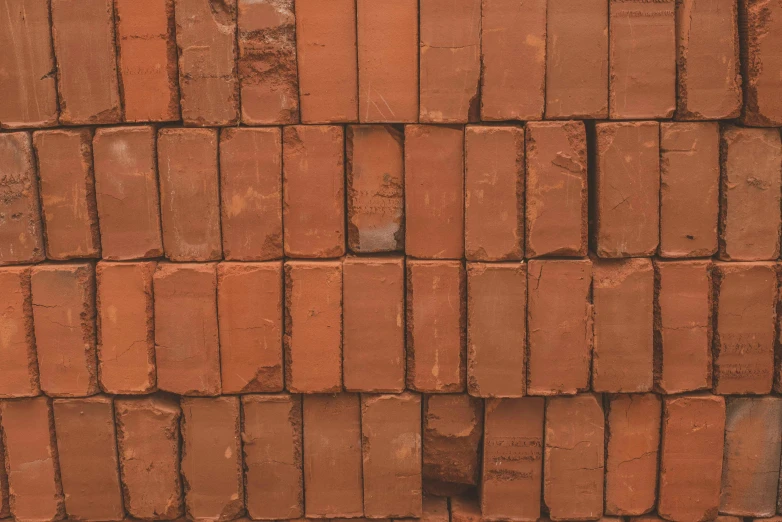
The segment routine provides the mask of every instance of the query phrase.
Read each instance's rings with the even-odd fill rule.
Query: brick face
[[[3,363],[0,373],[0,398],[7,398],[33,396],[40,394],[40,388],[34,329],[31,318],[33,313],[31,289],[31,269],[27,267],[5,267],[0,270],[0,320],[4,326],[4,335],[0,336],[0,359]]]

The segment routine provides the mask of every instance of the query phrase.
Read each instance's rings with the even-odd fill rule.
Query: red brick
[[[100,386],[104,392],[114,394],[145,394],[154,390],[156,382],[153,294],[153,277],[156,267],[156,262],[124,263],[99,262],[96,268],[98,324],[97,346]]]
[[[180,475],[180,443],[179,428],[181,413],[179,405],[173,400],[160,395],[140,398],[118,398],[115,402],[117,437],[117,450],[119,458],[125,509],[131,517],[157,520],[172,519],[184,515],[182,500],[182,483]]]
[[[37,157],[42,211],[46,230],[46,254],[49,259],[59,260],[100,257],[100,239],[92,163],[91,134],[90,129],[64,130],[38,131],[32,135]]]
[[[404,327],[405,305],[405,276],[404,259],[400,257],[367,258],[349,257],[344,260],[343,270],[344,274],[343,290],[344,310],[343,322],[344,334],[343,347],[344,383],[346,390],[369,392],[402,392],[405,386],[405,331]]]
[[[760,126],[775,126],[782,125],[782,101],[779,96],[782,80],[775,72],[782,68],[782,55],[779,50],[782,39],[782,6],[769,0],[739,0],[739,17],[743,51],[742,68],[744,82],[745,96],[742,122],[747,125]]]
[[[515,0],[483,0],[482,24],[474,23],[475,34],[480,33],[482,72],[480,86],[481,120],[539,120],[543,115],[545,96],[546,42],[546,1],[520,3]]]
[[[464,253],[464,135],[462,127],[407,125],[405,129],[405,213],[406,217],[405,250],[408,255],[421,258],[461,258]]]
[[[358,394],[339,394],[335,395],[307,395],[303,397],[304,455],[304,486],[306,491],[305,508],[307,518],[359,517],[363,515],[362,494],[362,460],[360,414],[360,402]]]
[[[7,518],[11,516],[10,505],[8,478],[5,463],[6,458],[5,457],[4,443],[2,441],[2,437],[0,437],[0,516]],[[446,514],[447,512],[447,499],[446,501]]]
[[[422,513],[419,518],[399,518],[393,520],[396,522],[450,522],[450,516],[448,504],[449,498],[424,495]]]
[[[474,495],[467,494],[459,497],[455,496],[449,499],[450,503],[451,517],[451,522],[482,522],[485,520],[482,516],[480,502]]]
[[[52,33],[57,66],[57,83],[61,124],[87,124],[114,123],[121,120],[122,112],[118,86],[115,41],[113,0],[50,0]]]
[[[62,399],[53,401],[53,409],[60,471],[68,516],[79,520],[121,520],[124,516],[118,469],[114,415],[112,397],[97,396],[84,399]]]
[[[719,125],[715,122],[691,123],[661,123],[660,134],[660,256],[675,258],[712,256],[717,250],[717,223],[718,219],[720,166],[719,159]]]
[[[344,139],[343,128],[338,126],[290,126],[283,130],[283,211],[285,255],[291,257],[340,257],[345,251]]]
[[[38,265],[32,268],[31,283],[34,326],[41,390],[49,396],[86,396],[98,392],[95,328],[96,312],[94,298],[95,281],[92,264],[77,264]]]
[[[244,395],[242,399],[242,434],[244,463],[246,471],[246,499],[248,515],[256,520],[296,519],[303,516],[302,435],[302,414],[301,395]]]
[[[592,264],[590,260],[530,260],[528,267],[528,298],[527,321],[529,349],[528,354],[527,393],[533,395],[554,395],[578,393],[589,390],[592,346],[592,312],[590,300],[592,289]]]
[[[181,264],[159,263],[153,279],[154,291],[155,342],[158,389],[181,395],[218,395],[221,389],[216,291],[217,281],[215,264]]]
[[[32,318],[31,267],[5,267],[0,270],[0,325],[0,359],[2,366],[0,373],[0,398],[8,398],[34,396],[40,393],[38,366],[36,357],[35,338]],[[2,508],[0,502],[0,513]]]
[[[180,119],[179,93],[174,13],[174,0],[114,0],[119,67],[124,109],[124,120],[130,122],[153,121],[168,121]]]
[[[629,122],[625,123],[599,123],[596,127],[597,137],[595,191],[595,238],[597,255],[601,257],[618,257],[649,256],[656,252],[659,240],[660,163],[659,144],[659,122]],[[658,6],[663,4],[658,3],[645,5]]]
[[[284,321],[285,379],[287,389],[294,393],[335,393],[342,389],[342,261],[313,262],[301,261],[290,261],[285,263],[285,317]]]
[[[527,269],[524,263],[467,263],[467,305],[468,389],[470,394],[479,397],[519,397],[525,394],[526,382],[525,354],[527,346],[526,310],[527,302]]]
[[[220,180],[222,239],[225,260],[250,261],[259,261],[282,258],[283,254],[282,235],[282,168],[281,133],[279,128],[231,128],[220,131]]]
[[[485,432],[483,444],[483,465],[481,493],[481,507],[483,516],[488,519],[515,520],[537,520],[540,516],[542,482],[544,414],[544,398],[519,398],[515,399],[489,399],[486,404]]]
[[[524,129],[516,126],[493,127],[489,126],[467,126],[465,132],[465,247],[467,259],[479,261],[519,260],[524,256]]]
[[[354,122],[358,120],[358,78],[356,22],[356,0],[332,0],[325,10],[321,0],[297,0],[295,5],[296,15],[296,33],[301,119],[302,123]]]
[[[407,353],[407,387],[413,390],[430,393],[464,392],[466,383],[466,355],[465,344],[466,303],[463,298],[466,288],[464,269],[460,261],[430,261],[408,260],[407,265],[407,299],[406,303]]]
[[[222,393],[274,392],[283,390],[282,353],[282,290],[282,262],[277,262],[263,263],[219,263],[218,268],[218,307]]]
[[[98,128],[93,139],[93,153],[95,165],[95,189],[101,236],[102,257],[106,259],[119,260],[159,257],[163,255],[163,248],[160,224],[160,209],[155,154],[155,130],[151,126],[131,127]]]
[[[211,129],[162,128],[158,134],[158,163],[160,182],[162,231],[166,257],[174,261],[205,261],[221,259],[221,245],[217,130]]]

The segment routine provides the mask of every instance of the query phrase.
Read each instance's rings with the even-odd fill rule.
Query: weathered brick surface
[[[0,360],[2,364],[0,371],[0,398],[8,398],[34,396],[40,394],[40,388],[34,330],[32,318],[31,267],[2,267],[0,271],[0,322],[3,326],[0,338]]]
[[[782,34],[782,6],[767,0],[739,0],[740,20],[739,28],[743,38],[742,57],[742,71],[745,88],[745,103],[741,120],[746,124],[754,126],[782,126],[782,103],[778,95],[782,81],[773,71],[778,70],[782,64],[782,56],[778,51]]]

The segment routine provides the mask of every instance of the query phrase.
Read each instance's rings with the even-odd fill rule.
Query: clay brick
[[[467,263],[467,303],[468,389],[470,394],[479,397],[519,397],[525,394],[526,382],[525,354],[527,346],[526,310],[527,302],[527,266],[522,263]]]
[[[598,395],[583,394],[569,397],[553,397],[547,399],[545,418],[544,501],[549,510],[551,520],[597,520],[603,515],[604,470],[604,416]]]
[[[597,255],[601,257],[618,257],[649,256],[656,252],[659,240],[660,163],[659,146],[659,122],[629,122],[625,123],[600,123],[595,126],[597,134],[595,192],[596,210],[594,231]],[[645,5],[657,6],[666,4],[650,4]]]
[[[279,128],[229,128],[221,131],[219,148],[222,239],[223,251],[226,260],[248,261],[260,261],[283,258],[282,233],[282,152],[281,133]]]
[[[676,45],[674,0],[649,2],[645,0],[610,0],[609,19],[609,62],[610,66],[609,107],[611,119],[671,118],[676,106]]]
[[[46,229],[46,251],[48,259],[63,260],[78,258],[100,258],[100,238],[92,162],[91,133],[89,129],[66,130],[61,129],[34,132],[33,140],[37,156],[42,212]]]
[[[653,389],[653,324],[654,276],[652,262],[648,259],[635,259],[603,261],[594,264],[593,279],[594,327],[594,351],[592,377],[592,387],[593,391],[615,393],[647,392]]]
[[[417,391],[431,393],[464,392],[466,383],[466,355],[465,344],[466,304],[464,299],[466,283],[463,265],[458,261],[431,261],[409,260],[407,264],[406,338],[407,356],[407,388]]]
[[[782,80],[775,72],[782,68],[782,55],[779,51],[782,34],[782,5],[766,0],[739,0],[739,29],[742,36],[742,69],[745,92],[745,96],[742,122],[747,125],[760,126],[775,126],[782,125],[782,101],[779,96]]]
[[[8,478],[5,463],[6,458],[5,457],[4,443],[2,441],[2,436],[0,436],[0,516],[7,518],[11,516],[10,505]],[[446,501],[446,514],[447,512],[447,499]],[[0,431],[2,428],[0,425]]]
[[[480,86],[480,115],[482,120],[534,120],[542,118],[544,107],[546,52],[546,1],[520,3],[514,0],[483,0],[481,25],[476,21],[470,29],[481,36],[480,44],[482,67]],[[481,9],[475,6],[476,14]]]
[[[181,395],[219,395],[221,386],[220,373],[216,288],[217,290],[216,264],[183,264],[159,263],[153,279],[154,290],[155,344],[158,389]]]
[[[294,257],[309,257],[320,258],[339,257],[345,253],[344,132],[341,126],[293,126],[283,128],[283,211],[285,256]]]
[[[529,122],[526,127],[527,134],[526,149],[526,185],[527,189],[526,220],[526,253],[528,257],[551,256],[585,256],[587,251],[587,148],[584,124],[580,122]]]
[[[491,399],[487,400],[485,414],[485,432],[483,444],[483,464],[481,494],[481,507],[483,516],[488,519],[515,520],[537,520],[540,516],[542,484],[544,413],[544,398]]]
[[[97,346],[100,386],[104,392],[114,394],[145,394],[154,390],[156,382],[153,294],[153,277],[156,267],[156,262],[124,263],[99,262],[96,267],[98,323]]]
[[[68,516],[79,520],[123,520],[124,513],[118,468],[114,415],[112,397],[97,396],[83,399],[62,399],[53,401],[53,409],[60,471]]]
[[[720,242],[719,257],[724,260],[739,261],[770,260],[780,257],[780,232],[782,228],[782,217],[779,212],[780,202],[780,186],[782,182],[782,143],[777,129],[748,129],[728,125],[723,128],[721,143],[722,184],[720,214]]]
[[[166,257],[174,261],[205,261],[221,259],[221,244],[217,130],[211,129],[162,128],[158,134],[158,163],[160,182],[162,231]]]
[[[115,123],[121,120],[122,112],[118,86],[114,25],[114,12],[112,0],[50,0],[52,32],[57,69],[57,83],[60,113],[59,120],[61,124],[90,124]]]
[[[301,119],[302,123],[354,122],[358,120],[358,82],[356,16],[356,0],[332,0],[328,9],[324,9],[321,0],[297,0],[295,4],[296,16],[296,33]]]
[[[482,522],[485,520],[482,515],[479,500],[472,495],[465,495],[463,496],[450,498],[451,522]]]
[[[246,499],[248,515],[256,520],[294,519],[303,516],[302,435],[302,414],[301,395],[244,395],[242,399],[242,434],[244,463],[246,471]]]
[[[567,118],[601,119],[608,118],[608,2],[604,0],[547,0],[547,11],[546,75],[545,79],[546,93],[545,117],[550,119]]]
[[[607,405],[606,479],[605,484],[605,513],[611,515],[641,515],[652,510],[655,506],[658,465],[658,455],[660,443],[661,403],[659,396],[652,394],[616,395],[608,398]]]
[[[247,125],[280,124],[294,124],[299,122],[299,102],[296,49],[294,0],[273,1],[238,0],[238,68],[241,87],[241,121]]]
[[[32,318],[31,267],[0,267],[0,322],[3,326],[0,341],[0,398],[9,398],[33,396],[40,394],[40,389],[33,323]],[[0,512],[2,512],[2,502],[0,502]]]
[[[294,393],[335,393],[342,389],[342,294],[343,278],[341,261],[314,262],[300,261],[285,262],[285,313],[284,326],[285,382],[288,390]]]
[[[361,395],[361,411],[364,499],[364,514],[369,517],[422,517],[422,451],[421,396],[412,392],[393,395]]]
[[[714,394],[767,394],[771,392],[774,370],[775,313],[777,298],[775,269],[773,263],[715,263],[713,275],[715,280],[714,373]]]
[[[360,402],[358,394],[340,394],[336,395],[307,395],[303,396],[304,484],[306,492],[305,509],[307,518],[358,517],[363,515]]]
[[[96,312],[94,298],[95,281],[92,265],[87,263],[73,264],[39,265],[33,267],[31,277],[32,305],[41,390],[49,396],[86,396],[98,392],[95,326]]]
[[[174,0],[114,0],[119,66],[125,121],[131,122],[154,121],[171,121],[180,119],[179,93],[174,13]]]
[[[590,302],[592,287],[592,264],[590,260],[530,260],[528,267],[528,298],[527,321],[529,349],[528,354],[527,393],[531,395],[550,395],[575,394],[589,389],[592,345],[592,307]]]
[[[117,450],[119,458],[125,509],[131,517],[157,520],[177,518],[184,514],[182,499],[182,483],[180,475],[180,444],[179,427],[181,412],[178,403],[160,395],[140,398],[116,398],[115,405],[117,436]]]
[[[489,126],[468,126],[465,130],[465,210],[464,240],[466,258],[475,261],[521,260],[524,254],[524,145],[525,133],[523,128],[514,126],[493,127]]]
[[[461,258],[464,253],[464,133],[461,127],[410,125],[405,127],[405,251],[410,256],[424,258]]]
[[[660,256],[674,258],[711,256],[717,251],[717,226],[719,206],[719,184],[720,174],[719,151],[719,125],[715,122],[691,123],[672,123],[661,123],[660,134]]]
[[[448,498],[425,495],[423,497],[423,504],[421,516],[418,518],[404,518],[392,519],[396,522],[450,522],[450,516],[448,504]]]
[[[380,392],[402,392],[405,386],[405,331],[404,327],[405,305],[405,276],[404,259],[400,257],[367,258],[349,257],[344,260],[343,268],[344,276],[343,289],[344,311],[343,322],[344,334],[343,345],[344,384],[347,391]]]
[[[283,314],[282,289],[282,263],[278,262],[263,263],[220,263],[217,268],[218,286],[217,305],[218,309],[222,390],[223,394],[236,393],[267,392],[283,391],[282,358],[282,318]]]
[[[346,174],[347,184],[348,246],[353,253],[368,253],[398,251],[404,250],[404,167],[403,134],[392,126],[382,125],[357,125],[346,128]]]
[[[0,91],[3,95],[0,105],[0,127],[7,128],[36,127],[45,127],[57,124],[58,111],[56,93],[55,76],[52,72],[55,68],[52,46],[49,7],[48,3],[35,0],[4,0],[0,9],[0,48],[7,50],[0,55],[0,68],[4,73],[0,79]]]
[[[95,189],[101,236],[102,259],[119,260],[159,257],[164,253],[161,234],[159,196],[155,155],[155,130],[151,126],[131,127],[98,128],[92,141],[95,167]]]

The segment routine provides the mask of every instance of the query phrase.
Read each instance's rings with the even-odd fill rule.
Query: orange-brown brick
[[[392,519],[396,522],[450,522],[449,503],[449,499],[445,497],[441,497],[428,495],[423,495],[422,512],[420,518],[406,518]]]
[[[778,52],[782,41],[782,6],[769,0],[739,0],[740,19],[740,30],[743,36],[742,70],[746,95],[742,118],[743,124],[757,126],[775,126],[782,125],[782,101],[779,96],[782,80],[774,71],[779,71],[782,66],[782,55]]]
[[[40,389],[33,323],[32,318],[31,267],[0,267],[0,322],[3,326],[0,338],[0,360],[2,364],[0,371],[0,398],[12,398],[39,395]]]
[[[0,438],[0,516],[8,518],[11,514],[7,471],[5,467],[5,455],[4,444]]]

